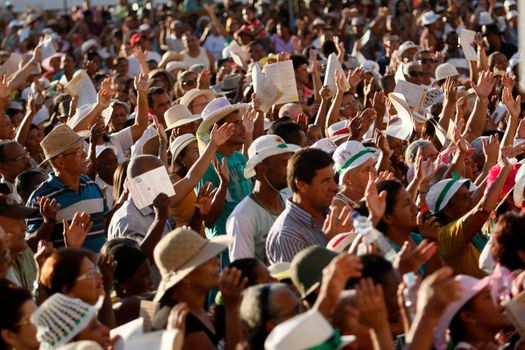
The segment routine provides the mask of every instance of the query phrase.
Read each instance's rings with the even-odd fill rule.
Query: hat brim
[[[288,153],[294,153],[302,149],[298,146],[293,144],[286,144],[287,148],[270,147],[263,149],[257,153],[254,157],[250,158],[247,162],[244,171],[244,175],[246,179],[250,178],[256,175],[255,168],[256,166],[266,159],[272,156]]]
[[[37,208],[34,208],[21,205],[12,205],[9,211],[3,213],[0,215],[15,219],[24,219],[30,216],[36,211],[37,211]]]
[[[166,127],[165,131],[169,131],[177,127],[191,123],[201,119],[201,115],[199,114],[194,114],[179,120],[171,125],[167,128]]]
[[[343,171],[339,176],[339,181],[341,185],[343,180],[343,179],[346,174],[350,171],[358,167],[370,159],[372,159],[377,162],[376,155],[377,152],[370,152],[365,154],[361,157],[355,160],[355,162],[350,166]]]
[[[170,145],[170,151],[172,154],[172,162],[177,159],[181,151],[191,143],[193,142],[197,142],[197,138],[196,137],[192,137],[179,144],[176,149],[174,151]]]
[[[227,236],[224,235],[213,238],[206,243],[196,256],[192,258],[177,270],[172,272],[167,278],[163,278],[160,283],[153,302],[159,302],[168,290],[180,282],[194,270],[198,267],[228,248],[228,246],[231,242],[231,239]]]
[[[448,204],[450,200],[462,186],[469,183],[470,179],[461,179],[452,185],[450,189],[445,196],[442,202],[441,207],[442,208],[435,208],[436,211],[432,211],[435,213],[438,213],[442,211]]]
[[[243,103],[236,104],[230,105],[220,109],[211,114],[208,118],[204,119],[197,131],[197,133],[201,139],[206,139],[213,125],[225,117],[229,114],[237,111],[242,114],[249,108],[249,104]]]
[[[83,140],[83,137],[77,133],[77,138],[73,141],[65,145],[60,149],[55,151],[48,155],[46,157],[38,166],[42,166],[49,161],[54,158],[58,156],[74,145]]]
[[[206,96],[210,101],[217,97],[214,91],[207,89],[201,89],[201,90],[190,93],[187,92],[184,96],[180,98],[179,103],[179,104],[184,105],[189,108],[189,106],[197,97],[202,96]]]

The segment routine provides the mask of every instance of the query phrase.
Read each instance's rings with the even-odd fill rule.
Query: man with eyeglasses
[[[407,81],[411,83],[420,85],[423,77],[424,76],[423,69],[420,63],[416,61],[415,61],[408,63],[403,66],[403,72]]]
[[[0,140],[0,173],[2,177],[0,182],[6,185],[9,189],[10,195],[16,202],[21,203],[21,199],[16,192],[14,185],[16,177],[21,173],[31,167],[31,164],[29,152],[20,144],[13,140]]]
[[[86,175],[88,163],[87,154],[85,148],[85,143],[80,136],[73,131],[67,124],[60,124],[51,131],[43,140],[41,144],[45,157],[45,161],[49,162],[53,169],[47,180],[36,189],[29,198],[28,205],[32,207],[40,207],[40,212],[35,212],[28,220],[28,232],[32,239],[38,241],[43,239],[52,242],[55,247],[64,247],[63,227],[65,222],[71,222],[76,212],[84,212],[91,215],[92,225],[84,242],[83,247],[98,253],[106,240],[104,220],[104,216],[108,209],[102,192],[98,185]],[[83,228],[89,228],[91,223],[85,222]]]
[[[9,247],[4,247],[3,251],[0,251],[0,265],[4,265],[6,257],[11,261],[7,270],[7,278],[13,283],[31,290],[36,277],[36,266],[34,260],[34,256],[25,239],[25,235],[27,228],[25,219],[34,213],[37,209],[24,206],[18,204],[8,196],[0,195],[0,239],[9,242]],[[6,249],[10,252],[7,257]]]

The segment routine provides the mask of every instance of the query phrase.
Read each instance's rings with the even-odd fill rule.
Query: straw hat
[[[343,348],[355,340],[355,336],[340,336],[318,310],[314,309],[298,315],[280,324],[271,331],[264,344],[264,348],[268,350],[291,350],[316,349],[326,349]]]
[[[182,150],[192,142],[197,141],[197,138],[192,134],[184,134],[175,138],[171,143],[169,147],[170,151],[172,155],[172,160],[178,159],[177,158]]]
[[[186,92],[182,98],[180,99],[179,104],[185,106],[189,109],[190,104],[194,100],[199,96],[203,96],[207,97],[209,101],[213,100],[216,96],[216,94],[212,91],[208,89],[201,89],[195,88]]]
[[[240,74],[234,74],[236,75],[231,75],[225,76],[221,82],[214,86],[212,88],[213,91],[218,94],[229,94],[234,93],[236,92],[238,88],[242,78]]]
[[[167,110],[164,114],[165,121],[167,126],[166,131],[168,131],[172,129],[201,119],[201,116],[198,114],[192,114],[186,105],[179,104],[173,106]]]
[[[237,111],[242,115],[248,108],[249,104],[243,103],[231,104],[229,100],[225,97],[220,97],[213,100],[205,107],[201,114],[203,120],[201,124],[198,129],[197,134],[200,137],[206,138],[209,134],[210,130],[215,123],[219,121],[223,118],[232,113]]]
[[[167,291],[182,280],[195,269],[228,248],[231,239],[225,235],[220,236],[207,240],[203,238],[193,230],[186,228],[178,228],[163,237],[154,249],[154,260],[161,274],[162,278],[155,296],[154,301],[159,302]]]
[[[287,153],[294,153],[301,149],[299,146],[291,144],[286,144],[282,138],[276,135],[263,135],[253,141],[248,150],[248,158],[244,171],[244,176],[248,179],[256,175],[255,167],[265,159],[272,156]]]
[[[272,265],[268,267],[268,270],[270,274],[270,276],[280,281],[291,278],[291,263],[289,262],[280,262]]]
[[[82,140],[82,137],[76,133],[66,124],[60,124],[53,129],[41,142],[41,146],[45,156],[45,160],[42,162],[46,162],[59,155]]]
[[[102,298],[95,306],[88,304],[77,298],[72,298],[60,293],[56,293],[47,299],[31,316],[30,320],[37,328],[37,339],[40,343],[40,350],[50,350],[55,349],[65,344],[71,340],[87,327],[96,315],[102,304]]]

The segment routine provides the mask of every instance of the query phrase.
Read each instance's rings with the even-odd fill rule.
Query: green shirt
[[[253,184],[251,180],[244,177],[244,170],[247,160],[244,155],[238,152],[234,152],[231,156],[226,156],[229,172],[229,177],[228,190],[226,194],[224,206],[218,218],[212,227],[205,229],[207,238],[212,238],[217,236],[226,234],[226,221],[237,204],[244,198],[252,192]],[[211,182],[216,189],[220,184],[220,179],[211,163],[208,169],[196,188],[196,192],[207,182]],[[216,152],[216,156],[220,164],[225,156]]]

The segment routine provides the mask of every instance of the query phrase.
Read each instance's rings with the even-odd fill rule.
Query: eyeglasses
[[[60,155],[60,156],[64,157],[62,156],[74,155],[78,156],[83,155],[81,154],[85,151],[83,150],[85,149],[81,148],[77,150],[72,152],[64,153]]]
[[[99,274],[100,276],[100,270],[97,265],[95,267],[86,273],[78,277],[76,280],[77,281],[92,279],[95,279]]]
[[[414,72],[409,72],[409,75],[412,77],[423,77],[424,75],[424,73],[423,72],[413,71]]]
[[[24,152],[26,153],[17,156],[13,158],[2,160],[0,162],[2,163],[14,161],[19,161],[25,158],[29,159],[30,157],[30,153],[28,152]]]
[[[194,80],[182,81],[182,85],[185,86],[196,85],[197,81],[196,79],[192,79]]]

